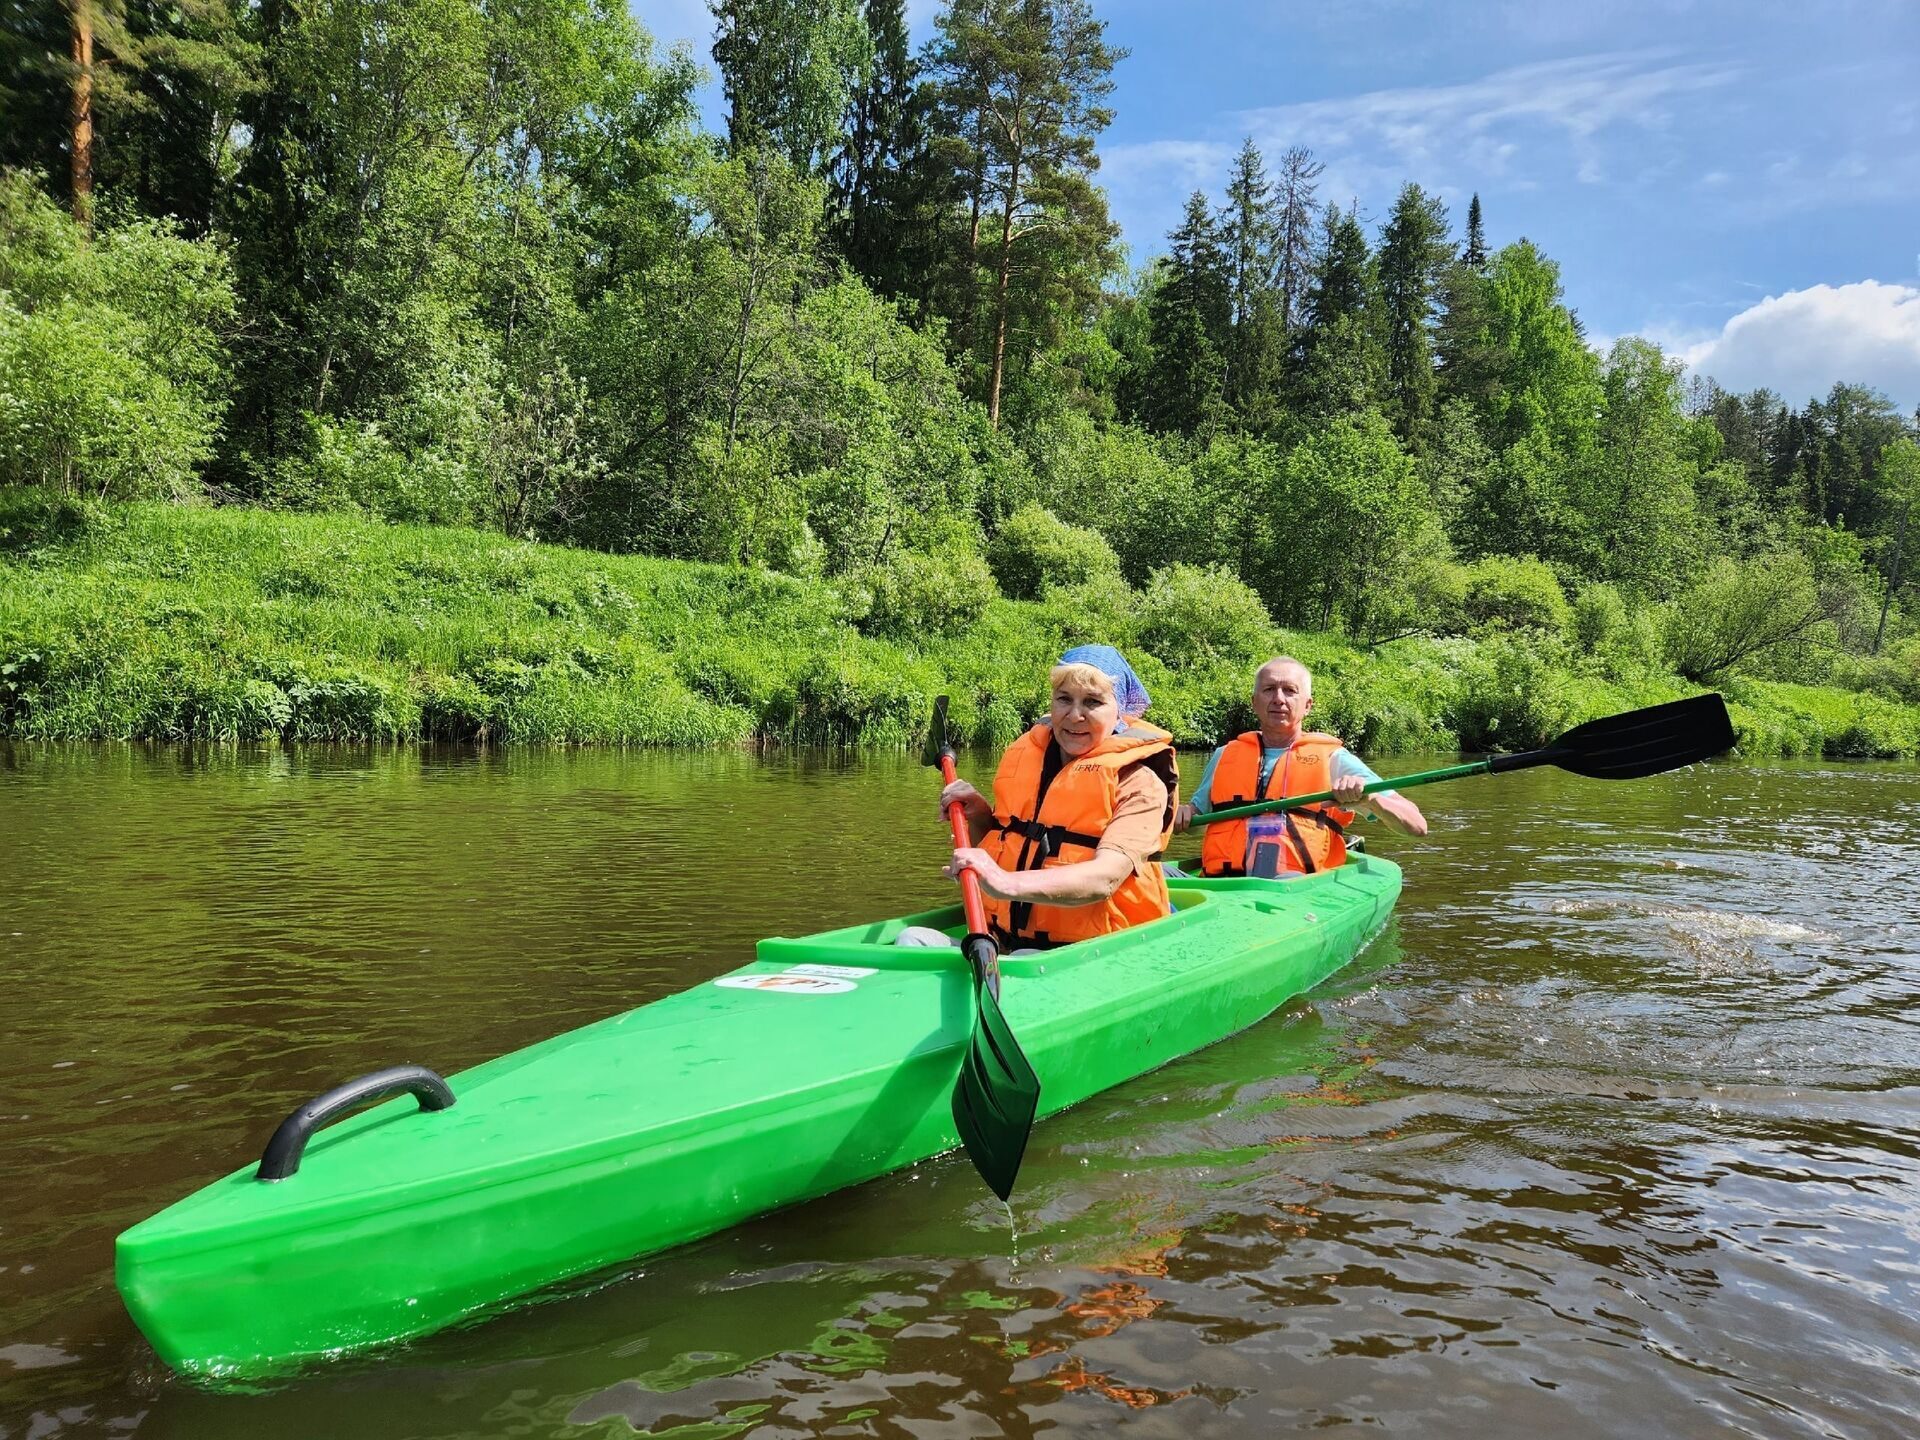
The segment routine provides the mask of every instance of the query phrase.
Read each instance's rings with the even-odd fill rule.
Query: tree
[[[1708,684],[1751,659],[1802,636],[1831,617],[1808,559],[1795,551],[1785,550],[1739,563],[1725,556],[1716,560],[1703,577],[1676,600],[1668,628],[1668,660],[1679,673],[1695,683]]]
[[[917,68],[910,51],[904,0],[865,0],[864,9],[872,61],[864,83],[854,89],[845,119],[845,138],[835,157],[830,179],[829,208],[832,229],[841,251],[858,272],[883,289],[897,292],[905,275],[890,260],[903,238],[908,206],[907,169],[920,155],[924,144],[922,104],[916,85]]]
[[[776,150],[796,173],[811,176],[821,172],[847,111],[849,97],[865,83],[872,60],[872,37],[857,0],[708,0],[717,25],[712,50],[728,105],[728,149],[734,154],[765,146]]]
[[[1303,312],[1313,273],[1317,182],[1325,167],[1305,147],[1293,146],[1282,155],[1274,195],[1277,281],[1281,298],[1279,319],[1284,334],[1290,338],[1294,329],[1303,322]]]
[[[1232,258],[1224,248],[1204,195],[1197,191],[1189,197],[1181,226],[1170,237],[1171,254],[1161,262],[1162,274],[1149,302],[1152,359],[1144,415],[1155,430],[1191,433],[1200,428],[1219,402],[1232,335]]]
[[[1688,421],[1681,409],[1681,363],[1668,360],[1653,342],[1625,336],[1611,349],[1603,371],[1603,411],[1596,445],[1574,469],[1574,506],[1580,513],[1579,555],[1573,556],[1582,571],[1658,597],[1670,594],[1694,567],[1702,541],[1692,480],[1699,470],[1694,460],[1692,429],[1703,422]]]
[[[1881,457],[1881,481],[1891,496],[1899,517],[1895,527],[1882,605],[1871,652],[1878,654],[1884,638],[1889,610],[1904,578],[1902,568],[1914,502],[1920,495],[1920,446],[1911,438],[1903,437],[1886,448]]]
[[[1383,233],[1378,263],[1384,338],[1388,414],[1402,440],[1417,450],[1424,445],[1432,414],[1436,387],[1431,330],[1442,276],[1453,256],[1444,204],[1411,183],[1404,187]]]
[[[1260,414],[1263,399],[1275,384],[1283,354],[1284,332],[1274,290],[1277,234],[1272,211],[1272,188],[1260,153],[1249,136],[1236,158],[1227,187],[1227,203],[1217,222],[1228,279],[1228,334],[1225,341],[1223,399],[1244,419]]]
[[[1071,282],[1076,272],[1105,269],[1114,232],[1101,194],[1090,180],[1099,163],[1094,140],[1110,121],[1111,69],[1125,53],[1106,45],[1103,26],[1086,0],[976,0],[948,8],[930,55],[930,66],[948,89],[946,109],[972,118],[970,141],[952,153],[974,202],[973,247],[978,254],[981,220],[991,214],[988,265],[991,270],[986,395],[990,423],[998,429],[1009,342],[1021,297],[1050,282]]]
[[[1485,269],[1488,259],[1480,198],[1476,191],[1471,198],[1468,213],[1466,237],[1460,259],[1469,269],[1479,272]]]
[[[1323,220],[1323,237],[1305,302],[1305,322],[1299,331],[1292,357],[1294,409],[1306,414],[1323,415],[1361,411],[1375,405],[1384,382],[1384,360],[1376,328],[1377,280],[1374,262],[1356,214],[1329,207]]]
[[[1576,319],[1563,303],[1558,266],[1524,239],[1497,251],[1489,265],[1485,298],[1488,313],[1483,338],[1489,352],[1490,434],[1503,449],[1531,435],[1565,456],[1581,454],[1592,442],[1602,401],[1598,359],[1586,345]]]
[[[1259,589],[1280,623],[1328,630],[1339,619],[1353,635],[1369,635],[1377,618],[1393,607],[1394,596],[1418,558],[1444,546],[1429,494],[1414,465],[1379,414],[1363,413],[1334,418],[1304,439],[1287,456],[1272,509],[1293,521],[1275,532],[1275,551],[1264,561]]]

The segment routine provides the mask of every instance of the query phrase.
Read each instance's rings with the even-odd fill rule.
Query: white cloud
[[[1920,288],[1868,280],[1838,286],[1820,285],[1769,297],[1731,317],[1719,333],[1693,343],[1680,352],[1688,366],[1735,392],[1766,386],[1794,406],[1826,393],[1836,381],[1863,384],[1886,393],[1905,410],[1920,402]]]
[[[1304,146],[1325,164],[1319,197],[1337,204],[1386,205],[1406,179],[1417,176],[1429,190],[1455,200],[1493,180],[1515,193],[1570,174],[1589,187],[1609,184],[1620,156],[1610,150],[1616,132],[1669,133],[1668,142],[1649,144],[1637,139],[1630,154],[1637,165],[1672,163],[1683,124],[1744,73],[1733,62],[1680,62],[1663,50],[1595,54],[1513,66],[1458,84],[1404,87],[1222,114],[1198,135],[1103,147],[1102,179],[1134,243],[1158,250],[1166,227],[1177,222],[1184,196],[1195,187],[1217,192],[1243,136],[1251,136],[1270,162],[1290,146]]]

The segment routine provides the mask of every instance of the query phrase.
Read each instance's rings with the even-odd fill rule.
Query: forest
[[[1841,692],[1884,716],[1849,751],[1810,711],[1776,710],[1767,749],[1913,754],[1920,689],[1920,608],[1914,605],[1920,418],[1857,383],[1809,397],[1727,392],[1636,336],[1596,350],[1567,301],[1548,237],[1506,236],[1475,194],[1460,208],[1411,176],[1379,217],[1321,193],[1322,159],[1244,144],[1216,194],[1194,192],[1159,254],[1130,264],[1100,185],[1100,149],[1123,56],[1088,0],[954,0],[916,48],[901,0],[714,0],[711,55],[662,49],[617,0],[0,0],[0,498],[0,730],[29,735],[304,733],[284,708],[113,710],[71,703],[101,673],[97,619],[145,592],[107,590],[77,533],[156,533],[192,553],[211,510],[336,539],[311,581],[347,602],[383,527],[491,532],[500,555],[546,546],[755,572],[937,684],[943,655],[1042,652],[1005,639],[1019,624],[1142,646],[1170,675],[1233,670],[1292,636],[1314,635],[1338,672],[1475,671],[1514,705],[1562,685],[1561,719],[1594,707],[1578,696],[1754,685]],[[539,734],[504,710],[420,709],[433,684],[561,662],[501,622],[424,659],[390,636],[365,654],[417,677],[397,719],[339,733]],[[698,734],[794,732],[795,701],[752,695],[752,674],[709,688],[664,630],[645,641],[692,694],[748,717]],[[1382,744],[1501,743],[1442,685],[1420,723],[1375,732]],[[202,604],[196,640],[144,621],[116,643],[174,656],[253,654]],[[703,128],[696,97],[709,66],[725,97],[725,132]],[[1014,680],[977,685],[975,715],[1005,717]],[[1227,701],[1193,706],[1186,739],[1234,722]],[[894,720],[817,728],[826,739],[896,734]],[[295,693],[264,659],[232,683]],[[660,738],[581,724],[558,738]],[[177,579],[192,592],[210,559],[187,552]],[[267,648],[327,648],[284,629]]]

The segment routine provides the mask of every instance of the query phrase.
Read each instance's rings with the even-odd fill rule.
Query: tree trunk
[[[1020,175],[1020,165],[1017,159],[1011,166],[1002,217],[1002,230],[995,297],[995,328],[989,399],[990,428],[998,430],[1008,322],[1013,225]]]
[[[93,28],[92,0],[69,0],[72,40],[71,56],[74,69],[70,103],[72,211],[75,221],[90,231],[92,215],[93,167]]]

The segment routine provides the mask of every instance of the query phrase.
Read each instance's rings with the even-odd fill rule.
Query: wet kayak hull
[[[897,947],[892,938],[908,923],[959,931],[958,907],[804,937],[761,941],[753,964],[696,987],[449,1077],[455,1104],[428,1112],[410,1098],[389,1101],[318,1132],[291,1177],[267,1183],[249,1165],[123,1233],[116,1248],[116,1279],[130,1312],[163,1360],[179,1372],[212,1381],[245,1381],[430,1332],[539,1289],[712,1233],[760,1213],[838,1190],[956,1147],[950,1098],[971,1022],[971,987],[957,949]],[[1387,921],[1401,883],[1392,863],[1362,854],[1338,870],[1297,880],[1175,881],[1176,915],[1118,935],[1004,963],[1003,1009],[1041,1080],[1044,1116],[1246,1028],[1347,963]]]

